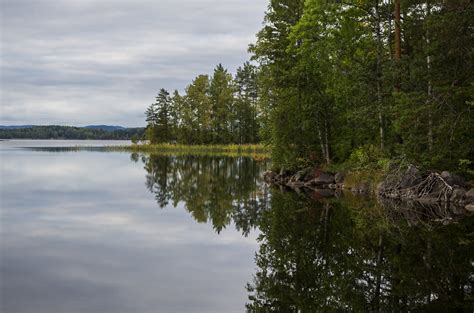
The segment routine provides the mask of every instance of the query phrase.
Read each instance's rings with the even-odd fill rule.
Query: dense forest
[[[129,140],[142,137],[144,132],[144,128],[127,128],[111,130],[108,130],[100,128],[76,127],[64,126],[31,126],[33,127],[0,129],[0,139],[76,139],[80,140],[85,139],[108,140]]]
[[[256,42],[250,45],[251,62],[238,69],[234,78],[222,65],[217,66],[212,77],[200,75],[187,87],[184,96],[175,91],[171,97],[166,90],[161,90],[156,101],[147,111],[147,137],[151,142],[210,143],[250,143],[261,141],[271,146],[274,164],[288,168],[310,163],[342,163],[357,154],[377,158],[395,158],[402,157],[425,167],[457,168],[462,164],[471,166],[474,159],[473,74],[473,36],[474,4],[468,0],[441,1],[437,0],[360,0],[356,1],[286,0],[271,0],[265,15],[263,27],[258,33]]]

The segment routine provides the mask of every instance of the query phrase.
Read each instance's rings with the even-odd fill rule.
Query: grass
[[[189,145],[164,143],[162,144],[137,144],[118,146],[107,146],[103,148],[108,151],[122,151],[146,153],[176,155],[209,155],[232,156],[249,156],[258,159],[264,159],[269,158],[269,153],[268,148],[261,144],[252,144],[238,145],[234,144],[226,145]]]

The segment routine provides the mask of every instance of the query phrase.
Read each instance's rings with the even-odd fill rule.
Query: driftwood
[[[399,168],[392,171],[385,179],[378,191],[378,196],[382,198],[401,199],[414,199],[422,201],[439,202],[449,202],[454,189],[438,172],[431,172],[423,177],[415,167],[409,167],[408,170],[403,171]]]
[[[443,225],[455,222],[465,214],[465,212],[462,208],[448,202],[430,203],[425,203],[417,201],[404,201],[397,199],[381,199],[380,203],[384,209],[383,211],[386,218],[394,225],[398,225],[400,221],[405,221],[410,226],[422,225],[429,228],[439,224]]]

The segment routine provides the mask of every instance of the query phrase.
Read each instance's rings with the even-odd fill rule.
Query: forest
[[[144,132],[144,128],[127,128],[112,130],[108,130],[97,128],[62,126],[56,126],[52,125],[50,126],[36,126],[21,128],[0,129],[0,139],[65,139],[82,140],[86,139],[105,140],[130,140],[142,137]]]
[[[260,142],[271,147],[273,164],[289,169],[311,164],[340,164],[361,156],[376,159],[405,159],[425,168],[459,169],[473,166],[474,155],[473,78],[473,36],[474,4],[468,0],[362,0],[346,1],[298,0],[271,0],[255,43],[249,45],[251,59],[238,69],[234,76],[220,64],[215,69],[213,75],[200,75],[191,82],[182,96],[177,90],[171,95],[162,88],[154,103],[146,110],[147,124],[146,137],[151,143],[172,142],[187,144],[239,144]]]

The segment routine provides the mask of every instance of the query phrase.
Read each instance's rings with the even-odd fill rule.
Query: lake
[[[129,144],[115,141],[0,141],[1,183],[0,312],[5,313],[67,313],[204,312],[318,312],[324,311],[385,312],[419,311],[430,312],[472,312],[474,276],[474,218],[452,209],[440,207],[413,207],[398,203],[379,204],[374,200],[350,195],[327,197],[324,192],[299,194],[265,186],[261,176],[269,166],[269,161],[242,157],[151,155],[121,152],[108,152],[97,149],[68,151],[65,147]]]

